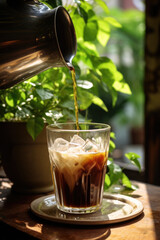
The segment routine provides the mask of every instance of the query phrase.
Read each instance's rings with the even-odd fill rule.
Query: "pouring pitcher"
[[[76,36],[73,24],[68,12],[66,11],[64,7],[60,6],[54,9],[51,9],[47,6],[39,2],[36,2],[32,0],[1,0],[0,3],[0,89],[4,89],[12,86],[21,81],[23,81],[51,67],[61,67],[65,66],[70,68],[72,60],[76,53]]]

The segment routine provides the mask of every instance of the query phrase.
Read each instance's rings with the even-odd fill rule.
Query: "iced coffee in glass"
[[[80,130],[76,130],[76,123],[69,123],[65,124],[60,124],[47,126],[47,136],[48,148],[51,166],[51,172],[52,172],[57,208],[62,211],[69,213],[89,213],[97,211],[100,207],[102,202],[104,182],[106,171],[109,147],[110,131],[110,126],[105,124],[93,123],[79,123]]]

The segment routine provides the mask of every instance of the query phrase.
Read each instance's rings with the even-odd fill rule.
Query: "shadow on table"
[[[3,189],[1,189],[3,193],[4,200],[3,209],[8,211],[3,213],[5,213],[3,221],[6,219],[6,223],[12,226],[16,226],[17,229],[24,232],[27,232],[29,235],[28,239],[33,239],[29,236],[31,235],[36,238],[41,239],[48,240],[46,239],[53,240],[84,240],[103,240],[107,239],[110,235],[113,228],[118,228],[126,226],[139,221],[144,217],[143,213],[139,216],[131,220],[121,223],[114,225],[115,224],[110,225],[94,226],[84,226],[61,224],[50,222],[37,217],[30,211],[29,206],[32,200],[33,200],[39,196],[32,196],[16,194],[12,192],[8,192],[9,190],[9,186],[7,181],[3,181]],[[8,216],[10,216],[10,222],[8,222]],[[134,196],[138,198],[140,196]],[[24,238],[16,238],[18,239],[22,239]],[[157,208],[158,201],[156,206]],[[159,198],[160,200],[160,195]]]
[[[109,227],[105,225],[95,226],[75,225],[69,224],[57,223],[45,220],[40,218],[36,216],[30,211],[29,210],[29,214],[33,221],[41,223],[42,227],[41,230],[41,234],[42,238],[40,239],[45,239],[68,240],[103,240],[107,239],[110,235],[110,229]]]
[[[125,222],[107,225],[95,226],[86,226],[72,225],[59,223],[55,223],[46,221],[47,220],[40,219],[31,212],[28,214],[31,214],[31,218],[35,219],[36,222],[39,221],[42,223],[42,235],[44,236],[49,235],[47,236],[52,235],[53,239],[62,240],[60,239],[71,240],[104,240],[108,238],[112,233],[112,229],[115,228],[119,228],[135,223],[139,221],[144,217],[144,213],[133,219]]]
[[[67,239],[67,240],[71,239],[76,240],[104,240],[108,238],[110,234],[110,230],[109,228],[105,226],[101,227],[87,226],[70,226],[58,224],[55,224],[54,227],[54,234],[55,239],[59,240],[63,239]],[[42,230],[44,236],[47,230],[47,229],[45,226]]]
[[[28,234],[18,230],[13,227],[9,226],[9,225],[2,222],[0,222],[0,239],[3,240],[9,240],[13,239],[20,240],[36,240],[37,238],[30,236]]]
[[[10,183],[6,180],[4,178],[1,185],[0,202],[0,210],[1,214],[0,219],[0,229],[5,230],[0,233],[0,239],[7,240],[12,238],[18,240],[18,239],[29,240],[35,239],[54,240],[98,240],[103,240],[107,239],[110,234],[110,230],[108,226],[77,226],[73,225],[61,224],[50,222],[37,217],[31,213],[29,206],[32,201],[39,196],[35,196],[23,195],[12,192]]]
[[[74,225],[58,223],[50,222],[46,220],[42,219],[38,219],[40,218],[36,216],[30,211],[29,210],[29,214],[34,221],[35,222],[41,222],[42,224],[42,235],[44,236],[49,235],[47,236],[52,235],[53,239],[62,240],[60,239],[75,240],[104,240],[108,238],[112,233],[112,229],[114,228],[118,228],[133,224],[140,221],[144,217],[144,213],[141,214],[135,218],[121,223],[112,224],[108,225],[90,226],[86,226]]]

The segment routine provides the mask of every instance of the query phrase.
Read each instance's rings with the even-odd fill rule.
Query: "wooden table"
[[[144,212],[139,216],[133,219],[126,222],[116,224],[99,226],[77,226],[61,224],[46,221],[37,217],[31,212],[29,208],[31,201],[43,195],[24,195],[13,193],[11,190],[11,184],[7,178],[1,178],[0,181],[0,240],[13,239],[21,239],[25,240],[34,239],[57,240],[94,240],[98,239],[105,240],[103,239],[116,240],[156,240],[160,239],[160,187],[152,185],[135,182],[139,187],[131,196],[139,200],[143,203],[144,207]]]

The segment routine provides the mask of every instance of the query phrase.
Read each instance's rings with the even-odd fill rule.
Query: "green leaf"
[[[82,17],[87,24],[88,17],[88,14],[87,13],[81,6],[77,5],[77,8],[80,15]]]
[[[114,107],[117,100],[118,92],[121,92],[127,94],[131,94],[131,91],[128,84],[127,84],[123,78],[123,75],[119,72],[114,64],[111,60],[106,57],[101,57],[93,56],[93,60],[92,60],[94,68],[101,73],[101,78],[103,82],[102,86],[104,90],[108,88],[112,96],[113,105]],[[106,85],[107,87],[104,86]]]
[[[114,18],[112,17],[106,17],[105,20],[106,21],[115,27],[120,28],[123,26]]]
[[[51,99],[53,96],[53,94],[49,92],[44,89],[39,89],[41,88],[37,89],[36,90],[37,94],[39,95],[42,100],[44,100]]]
[[[125,173],[122,173],[122,184],[127,188],[134,191],[135,189],[136,191],[137,187],[131,183],[131,182]]]
[[[124,80],[120,81],[115,81],[112,86],[113,86],[113,88],[117,91],[130,95],[132,93],[130,88],[128,84],[125,82],[124,81]]]
[[[96,38],[98,30],[98,25],[96,21],[90,21],[85,25],[84,30],[84,41],[94,41]]]
[[[113,108],[115,106],[117,101],[118,95],[117,91],[111,87],[109,87],[110,92],[112,97],[112,102]]]
[[[92,101],[93,95],[90,93],[86,91],[84,91],[80,89],[79,88],[78,93],[80,104],[80,109],[83,110],[87,109],[92,103]]]
[[[78,14],[74,14],[72,17],[72,20],[75,26],[79,26],[77,27],[75,27],[76,35],[78,43],[80,40],[82,41],[84,30],[85,24],[85,20],[84,22],[83,18],[81,18]]]
[[[100,97],[94,95],[92,99],[92,102],[96,105],[102,108],[103,110],[107,112],[108,110],[102,99],[98,98]]]
[[[109,146],[109,151],[112,152],[113,152],[113,151],[116,147],[114,142],[110,139]]]
[[[93,103],[98,106],[101,107],[104,111],[108,111],[108,110],[103,101],[97,96],[96,96],[89,92],[85,91],[79,89],[78,94],[80,102],[80,109],[83,110],[87,109],[92,103]]]
[[[91,42],[84,42],[83,45],[83,52],[84,50],[87,54],[89,59],[90,58],[92,61],[92,55],[98,56],[98,54],[95,44],[94,44]]]
[[[97,39],[102,46],[105,47],[108,41],[109,41],[110,35],[110,34],[105,32],[101,30],[99,30],[97,35]]]
[[[74,110],[75,106],[74,108],[74,101],[71,99],[67,99],[69,100],[66,100],[62,103],[59,105],[62,106],[64,108],[66,108],[70,110]]]
[[[16,89],[14,91],[8,92],[5,98],[7,104],[11,107],[13,107],[17,105],[18,104],[19,104],[21,96],[19,91]]]
[[[7,112],[9,113],[5,113],[4,116],[6,120],[9,120],[13,118],[14,116],[15,115],[11,112]]]
[[[138,167],[139,171],[141,171],[141,166],[139,160],[137,160],[141,157],[137,154],[132,152],[128,152],[130,153],[126,153],[125,155],[131,162],[133,164]]]
[[[11,93],[9,93],[6,97],[5,99],[7,104],[11,107],[15,106],[14,105],[14,100]]]
[[[132,185],[129,179],[124,172],[123,174],[122,172],[122,184],[126,187],[131,189],[132,187]]]
[[[99,29],[98,30],[97,39],[102,46],[105,47],[110,37],[110,27],[108,23],[101,19],[98,20],[98,25]]]
[[[107,173],[105,176],[104,189],[105,192],[109,187],[111,185],[111,181],[109,176],[108,175]]]
[[[110,136],[112,139],[116,139],[115,133],[114,132],[110,132]]]
[[[109,174],[108,172],[111,182],[111,184],[117,183],[122,177],[122,170],[118,165],[113,163],[112,161],[108,166],[109,170]]]
[[[105,19],[103,18],[101,18],[97,20],[100,31],[101,29],[102,31],[107,33],[110,34],[110,26],[108,22],[103,20]]]
[[[95,1],[108,15],[109,11],[109,10],[106,4],[103,0],[95,0]]]
[[[29,134],[30,134],[34,141],[36,138],[42,130],[44,126],[44,123],[42,118],[38,117],[36,118],[32,118],[28,120],[27,125],[27,130]]]
[[[25,92],[21,91],[20,94],[22,99],[25,100],[26,99],[26,95]]]

